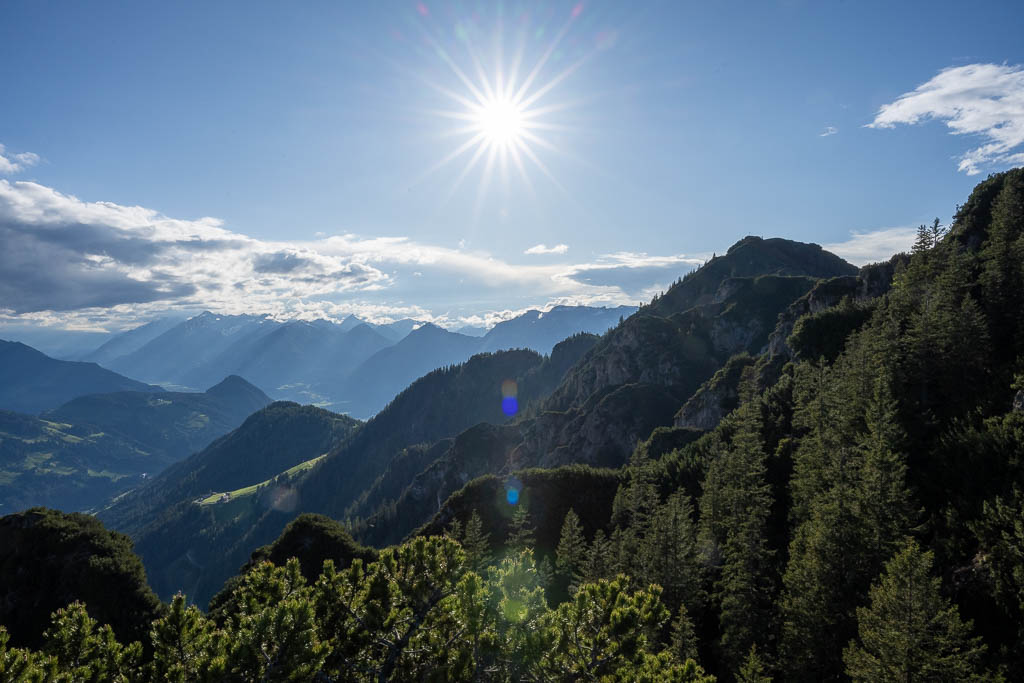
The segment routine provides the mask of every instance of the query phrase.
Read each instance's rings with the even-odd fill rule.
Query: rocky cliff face
[[[792,359],[794,353],[787,343],[797,321],[805,315],[817,313],[836,306],[845,297],[857,297],[861,283],[857,277],[840,277],[821,282],[803,297],[794,302],[779,316],[778,324],[771,334],[768,343],[762,352],[770,356],[783,356],[788,359]]]
[[[906,255],[896,255],[886,262],[864,266],[856,276],[837,277],[819,282],[812,290],[789,306],[780,316],[776,328],[771,334],[767,345],[761,351],[770,357],[781,356],[791,360],[794,354],[787,344],[787,340],[792,333],[797,320],[805,315],[818,313],[838,305],[845,296],[855,301],[866,301],[879,297],[887,292],[891,287],[897,264],[906,260]]]
[[[738,406],[740,378],[744,369],[755,364],[756,359],[748,354],[740,354],[733,357],[685,403],[676,415],[673,423],[675,427],[698,429],[708,431],[712,429],[730,412]]]
[[[699,388],[675,416],[674,426],[711,430],[738,404],[738,385],[743,366],[757,364],[759,386],[769,386],[775,382],[783,365],[795,356],[788,342],[799,319],[806,315],[814,315],[836,307],[846,297],[855,302],[867,302],[882,295],[891,288],[897,264],[905,260],[905,256],[897,255],[887,262],[866,266],[860,270],[857,276],[842,276],[820,281],[809,291],[788,306],[779,314],[775,326],[763,347],[750,352],[758,354],[760,361],[748,355],[734,357]],[[725,296],[735,292],[735,284],[727,281],[720,290]]]

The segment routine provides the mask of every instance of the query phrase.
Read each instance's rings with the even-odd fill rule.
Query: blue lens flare
[[[506,492],[506,498],[509,504],[514,505],[518,504],[519,496],[519,490],[515,488],[508,488]]]
[[[512,416],[518,412],[518,405],[517,398],[513,396],[502,398],[502,410],[505,415]]]

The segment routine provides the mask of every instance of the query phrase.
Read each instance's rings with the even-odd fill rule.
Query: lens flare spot
[[[299,499],[299,495],[298,491],[294,486],[286,485],[280,485],[273,488],[267,495],[265,501],[268,506],[272,509],[283,512],[291,512],[295,510],[298,505]]]
[[[518,403],[517,398],[513,396],[513,397],[502,398],[502,411],[507,416],[514,416],[518,411]]]
[[[517,396],[517,384],[515,380],[507,379],[502,382],[501,389],[503,398],[513,397]]]
[[[506,498],[507,502],[511,505],[517,505],[519,498],[519,490],[514,488],[508,488],[506,492]]]
[[[507,598],[502,601],[501,606],[505,619],[510,622],[521,622],[527,615],[527,607],[524,602],[513,598]]]

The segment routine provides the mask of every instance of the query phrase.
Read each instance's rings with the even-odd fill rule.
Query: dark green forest
[[[454,405],[490,421],[468,390],[444,404],[412,398],[465,369],[438,370],[332,449],[342,454],[309,471],[303,492],[334,491],[325,516],[295,513],[265,522],[275,532],[208,603],[199,606],[180,593],[164,604],[151,590],[129,539],[89,517],[35,509],[0,519],[0,572],[0,679],[43,681],[826,681],[1024,680],[1024,177],[1024,168],[988,177],[958,208],[951,225],[921,225],[912,252],[857,271],[818,248],[812,273],[789,268],[777,242],[750,237],[675,285],[599,341],[581,337],[570,368],[531,355],[475,361],[482,378],[488,364],[508,363],[531,403],[512,423],[474,426],[443,407]],[[592,434],[530,459],[523,455],[551,426]],[[639,368],[619,387],[603,369],[631,364]],[[434,427],[395,418],[407,401]],[[410,461],[375,459],[386,439]],[[280,419],[326,420],[285,404]],[[642,435],[629,441],[606,437],[612,428]],[[523,464],[509,471],[491,467],[495,461]],[[130,511],[141,516],[148,501],[136,500]],[[756,248],[763,260],[739,260]],[[238,520],[218,520],[217,534]]]

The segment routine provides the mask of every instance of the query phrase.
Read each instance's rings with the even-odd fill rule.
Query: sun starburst
[[[540,171],[547,183],[564,190],[542,157],[543,153],[565,153],[547,135],[553,132],[572,128],[551,120],[553,114],[569,107],[568,102],[552,102],[552,91],[582,65],[589,55],[579,57],[550,77],[546,72],[558,47],[582,9],[580,4],[571,13],[567,21],[541,50],[531,70],[521,77],[520,70],[525,50],[525,32],[521,32],[519,44],[512,60],[506,68],[502,46],[504,42],[501,26],[485,41],[494,46],[493,64],[486,69],[469,35],[463,31],[461,44],[465,47],[466,59],[455,59],[436,38],[428,36],[426,40],[455,77],[456,86],[444,86],[432,81],[429,85],[457,108],[431,110],[435,115],[460,122],[460,126],[447,132],[459,140],[454,148],[423,175],[429,174],[457,160],[464,163],[449,192],[450,198],[473,171],[482,167],[478,192],[478,205],[496,172],[506,183],[513,168],[530,192],[535,191],[529,171]]]

